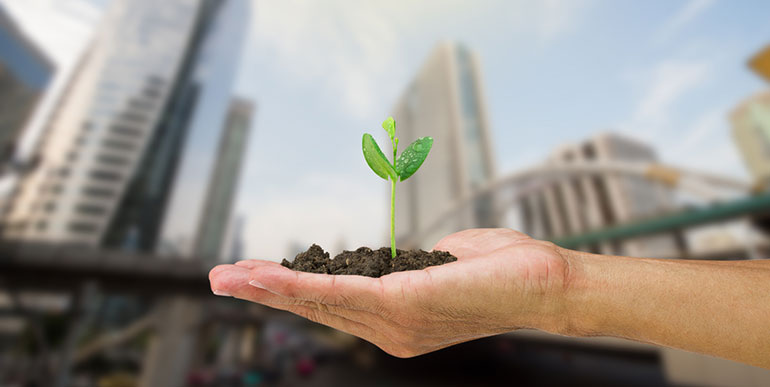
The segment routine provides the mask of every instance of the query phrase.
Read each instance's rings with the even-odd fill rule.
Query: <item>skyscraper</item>
[[[519,200],[522,231],[536,238],[545,239],[576,234],[631,221],[640,217],[671,210],[673,203],[673,195],[671,191],[659,183],[636,176],[622,176],[611,172],[562,178],[556,181],[537,184],[530,182],[533,187]],[[637,162],[654,162],[657,158],[653,149],[645,144],[615,133],[604,133],[578,144],[565,145],[557,149],[547,161],[552,164],[564,164],[586,162],[609,163],[614,161]],[[588,250],[604,253],[636,256],[669,257],[677,256],[684,242],[680,234],[645,237],[598,246],[584,246]]]
[[[212,264],[217,263],[222,253],[225,236],[230,221],[233,200],[245,151],[254,108],[250,101],[235,97],[231,102],[226,120],[220,140],[215,164],[211,172],[211,179],[206,195],[203,209],[198,224],[195,241],[194,254],[207,260]],[[240,233],[239,229],[232,231]]]
[[[435,220],[437,216],[452,207],[458,199],[481,187],[494,178],[495,169],[479,62],[477,56],[460,44],[445,42],[435,48],[397,103],[393,111],[401,144],[407,144],[419,137],[431,135],[434,139],[433,150],[420,171],[402,184],[397,199],[396,219],[398,239],[424,228]],[[493,196],[487,195],[477,200],[462,213],[423,238],[419,247],[430,247],[441,237],[451,232],[470,227],[495,226],[497,222],[493,209]]]
[[[48,124],[38,149],[36,168],[24,177],[3,220],[5,237],[11,238],[110,246],[148,251],[153,250],[159,237],[168,197],[177,179],[180,160],[194,152],[195,144],[191,143],[205,127],[210,138],[216,138],[226,107],[247,15],[245,1],[185,0],[154,1],[150,0],[116,0],[111,5]]]
[[[187,256],[195,253],[193,247],[199,223],[203,221],[202,215],[209,185],[214,183],[216,163],[219,157],[218,145],[229,132],[227,122],[233,83],[243,40],[248,26],[249,1],[240,0],[216,1],[207,0],[201,3],[202,11],[198,18],[199,30],[190,38],[196,48],[185,61],[186,67],[180,73],[171,99],[158,124],[157,136],[153,139],[127,189],[104,237],[103,243],[109,247]]]
[[[0,163],[6,163],[12,155],[17,140],[43,92],[50,83],[54,70],[54,65],[23,32],[0,4]]]

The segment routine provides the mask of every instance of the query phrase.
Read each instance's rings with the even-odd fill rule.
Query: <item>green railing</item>
[[[560,246],[567,248],[573,248],[607,241],[620,240],[672,231],[694,226],[722,221],[744,216],[766,213],[770,214],[770,192],[759,195],[727,202],[701,207],[688,209],[678,212],[650,219],[636,221],[631,223],[613,226],[585,233],[561,237],[552,238],[551,241]]]

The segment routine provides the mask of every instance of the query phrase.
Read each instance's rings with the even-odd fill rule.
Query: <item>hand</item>
[[[506,229],[472,229],[449,235],[436,244],[434,250],[448,251],[458,258],[456,262],[415,271],[391,273],[378,279],[359,276],[339,276],[294,272],[273,262],[250,260],[215,267],[210,274],[211,287],[215,294],[227,295],[295,313],[311,320],[360,337],[376,345],[388,353],[398,357],[411,357],[463,342],[526,327],[555,331],[560,329],[559,315],[564,306],[559,302],[569,280],[569,263],[565,251],[550,243],[535,240],[521,233]]]

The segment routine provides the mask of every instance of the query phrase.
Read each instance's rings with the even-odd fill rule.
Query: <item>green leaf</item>
[[[398,158],[395,165],[397,174],[402,182],[415,173],[423,163],[427,156],[433,144],[433,139],[430,137],[423,137],[416,140],[405,149]]]
[[[396,176],[397,176],[395,171],[379,147],[376,142],[370,134],[367,133],[363,135],[362,146],[364,156],[367,163],[376,174],[382,178],[387,180],[389,177],[395,180]]]
[[[395,135],[395,122],[393,118],[392,117],[388,117],[382,124],[383,129],[385,129],[391,139],[392,141]]]

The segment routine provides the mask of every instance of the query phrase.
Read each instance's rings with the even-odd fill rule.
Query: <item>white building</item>
[[[430,225],[441,214],[456,204],[457,200],[492,180],[495,175],[495,168],[481,74],[478,57],[460,44],[446,42],[438,45],[429,56],[396,104],[392,115],[396,121],[401,150],[418,137],[429,136],[434,138],[433,147],[421,170],[404,182],[399,184],[396,201],[396,221],[397,239],[403,240],[407,236]],[[420,239],[419,246],[403,246],[429,248],[442,237],[452,232],[471,227],[495,226],[497,221],[494,214],[492,196],[486,196],[477,201],[465,211]]]
[[[581,233],[619,224],[627,223],[640,218],[662,213],[673,209],[673,193],[661,184],[640,176],[623,176],[612,172],[574,176],[540,184],[520,199],[521,230],[536,238],[548,239]],[[594,137],[582,143],[562,146],[551,155],[547,162],[555,164],[589,162],[610,164],[614,161],[633,162],[654,162],[657,158],[652,148],[635,140],[613,133],[606,133]],[[668,235],[643,237],[630,240],[609,242],[598,246],[583,246],[585,250],[607,254],[656,257],[677,257],[685,242],[680,235]]]

